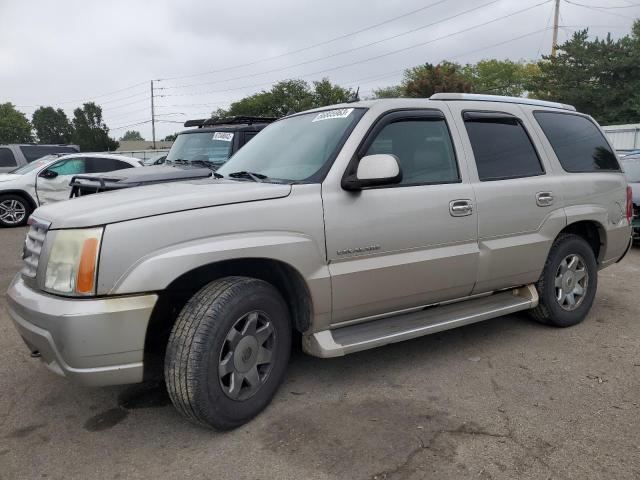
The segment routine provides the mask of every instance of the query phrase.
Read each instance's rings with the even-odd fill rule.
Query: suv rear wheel
[[[165,360],[165,379],[172,402],[181,413],[195,423],[221,430],[232,429],[245,423],[262,411],[271,401],[283,379],[288,362],[291,345],[291,330],[288,308],[278,291],[267,282],[245,277],[227,277],[212,282],[195,294],[187,303],[179,315],[170,335]]]
[[[534,318],[542,323],[560,327],[567,327],[580,323],[587,315],[592,305],[597,289],[598,271],[594,253],[588,242],[578,235],[570,234],[563,234],[554,242],[548,257],[542,274],[536,285],[540,297],[539,304],[531,313]]]
[[[28,201],[24,198],[18,195],[7,194],[9,195],[0,195],[0,226],[5,227],[15,227],[25,225],[31,212],[31,207]]]

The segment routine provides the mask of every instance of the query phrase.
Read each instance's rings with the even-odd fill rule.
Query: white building
[[[624,125],[620,125],[604,126],[602,127],[616,150],[622,152],[640,149],[640,124],[628,124]]]

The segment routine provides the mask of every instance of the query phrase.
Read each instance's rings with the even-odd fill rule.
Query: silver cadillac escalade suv
[[[301,334],[303,351],[318,357],[340,356],[526,309],[539,321],[562,328],[582,322],[595,299],[599,270],[619,261],[630,247],[631,197],[614,152],[594,120],[567,105],[517,98],[438,93],[429,99],[388,99],[345,104],[294,114],[271,124],[208,179],[146,186],[90,196],[39,208],[32,215],[24,249],[24,266],[7,291],[10,315],[28,347],[55,373],[88,385],[132,384],[163,374],[172,401],[182,414],[198,424],[224,430],[242,425],[267,406],[284,377],[294,334]]]

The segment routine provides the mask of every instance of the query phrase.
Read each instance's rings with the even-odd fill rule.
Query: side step
[[[478,298],[438,306],[426,307],[422,310],[329,330],[326,330],[303,336],[303,348],[309,354],[323,358],[340,356],[449,329],[536,307],[538,303],[538,296],[535,286],[532,284],[527,286]]]

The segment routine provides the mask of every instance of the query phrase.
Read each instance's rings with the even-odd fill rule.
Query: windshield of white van
[[[341,108],[291,116],[271,124],[240,150],[224,165],[216,172],[243,181],[261,179],[265,181],[288,182],[310,181],[329,164],[366,110],[359,108]]]
[[[176,139],[167,155],[166,163],[197,162],[206,162],[218,165],[225,163],[231,155],[234,136],[234,132],[209,132],[187,133],[179,134]]]

